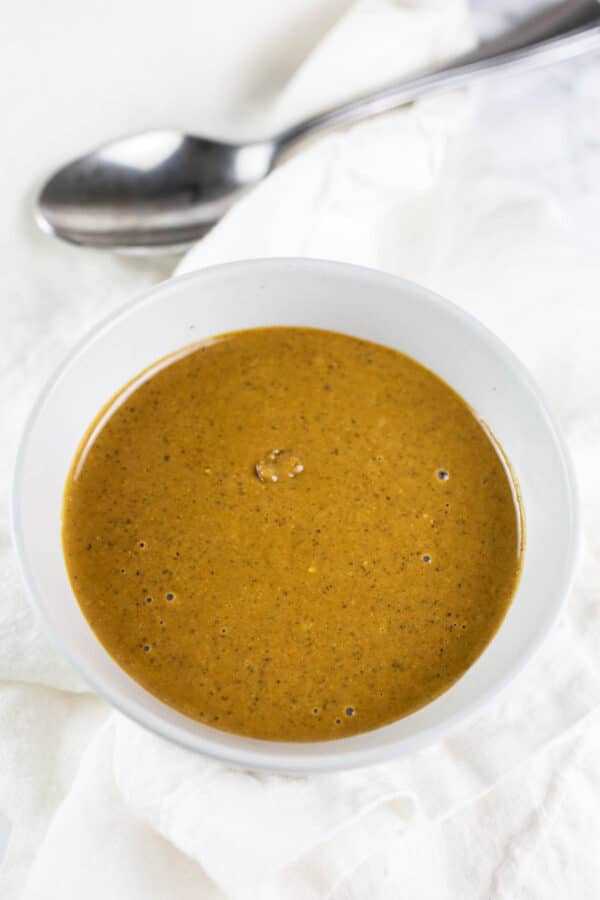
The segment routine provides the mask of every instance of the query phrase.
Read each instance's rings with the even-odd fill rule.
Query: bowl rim
[[[471,719],[520,674],[539,650],[561,614],[575,577],[581,542],[580,505],[575,469],[564,438],[537,384],[525,366],[508,346],[473,315],[435,292],[407,279],[375,269],[324,259],[304,257],[266,257],[223,263],[169,278],[142,292],[101,319],[78,340],[44,384],[25,421],[14,462],[9,504],[10,530],[27,599],[52,644],[92,689],[115,709],[146,729],[184,748],[235,767],[282,773],[309,774],[352,769],[380,763],[422,748],[444,737]],[[467,703],[442,721],[423,728],[416,733],[362,749],[344,749],[351,737],[326,742],[340,750],[326,755],[295,752],[295,748],[318,747],[322,742],[277,742],[278,747],[289,746],[289,753],[269,753],[271,741],[253,740],[261,749],[225,746],[212,736],[221,733],[206,726],[206,736],[188,734],[155,713],[144,709],[136,700],[125,696],[95,673],[90,674],[76,652],[47,619],[41,596],[28,565],[19,489],[24,477],[25,455],[39,414],[55,386],[73,363],[99,337],[132,312],[183,283],[203,280],[225,272],[268,272],[268,270],[303,268],[370,280],[374,286],[409,291],[450,314],[497,353],[515,378],[529,390],[552,437],[561,466],[569,513],[569,524],[561,583],[556,588],[556,601],[525,651],[508,666],[504,673],[477,698]],[[375,734],[387,726],[369,732]]]

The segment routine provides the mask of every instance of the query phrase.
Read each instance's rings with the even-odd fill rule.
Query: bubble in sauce
[[[273,449],[262,459],[257,462],[255,466],[255,472],[260,481],[264,483],[275,483],[288,479],[294,479],[304,471],[304,466],[298,456],[291,451],[278,449]]]

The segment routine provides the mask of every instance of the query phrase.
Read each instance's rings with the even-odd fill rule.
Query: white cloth
[[[377,266],[424,283],[470,310],[510,344],[539,380],[565,428],[580,479],[587,541],[579,577],[564,618],[538,656],[503,696],[466,727],[426,750],[371,769],[307,779],[242,773],[168,745],[108,709],[55,654],[25,604],[4,522],[1,530],[2,600],[0,607],[0,805],[14,824],[0,883],[0,895],[5,899],[218,900],[385,900],[598,898],[600,825],[594,799],[600,787],[600,666],[600,491],[599,234],[577,234],[547,191],[502,175],[502,138],[472,123],[479,92],[438,97],[314,143],[238,204],[218,228],[183,260],[180,271],[248,256],[312,255]],[[24,198],[37,178],[79,146],[162,122],[236,134],[261,121],[268,128],[424,62],[436,61],[466,46],[473,37],[461,0],[303,0],[205,3],[107,2],[94,8],[64,0],[47,11],[26,0],[11,13],[12,39],[1,59],[0,90],[14,89],[17,71],[24,82],[19,103],[9,93],[0,107],[10,115],[7,162],[0,172],[2,219],[1,438],[0,490],[6,498],[11,458],[26,411],[48,373],[82,332],[129,296],[170,273],[174,260],[124,259],[66,247],[37,233]],[[573,98],[554,112],[573,120],[581,97],[600,105],[600,66],[595,59],[579,69]],[[519,105],[518,86],[507,109]],[[21,66],[25,43],[31,64]]]

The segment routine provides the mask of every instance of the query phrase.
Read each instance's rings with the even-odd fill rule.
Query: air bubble
[[[150,596],[148,597],[146,597],[146,603],[149,604],[153,602],[153,598]]]
[[[174,593],[170,592],[169,591],[166,595],[166,600],[170,602],[174,600],[176,598],[175,597]]]
[[[258,461],[255,466],[255,472],[260,481],[264,483],[276,483],[285,478],[293,479],[304,471],[304,466],[298,457],[288,450],[274,449],[266,454],[264,458]]]
[[[345,715],[349,717],[351,717],[355,715],[355,708],[350,706],[349,706],[345,708]]]
[[[430,555],[428,554],[424,554],[422,557],[423,562],[427,563],[431,563],[432,559]]]
[[[438,479],[442,481],[448,480],[449,478],[449,473],[447,470],[443,469],[438,469],[436,473]]]

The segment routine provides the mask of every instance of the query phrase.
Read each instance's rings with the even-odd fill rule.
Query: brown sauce
[[[268,328],[237,332],[191,347],[143,374],[102,412],[80,448],[66,486],[63,515],[64,553],[74,593],[94,633],[121,667],[156,697],[185,714],[217,728],[259,738],[302,741],[337,738],[375,728],[413,712],[448,689],[477,658],[497,631],[513,596],[520,568],[520,515],[513,483],[498,448],[465,402],[431,372],[392,349],[339,334],[302,328]]]

